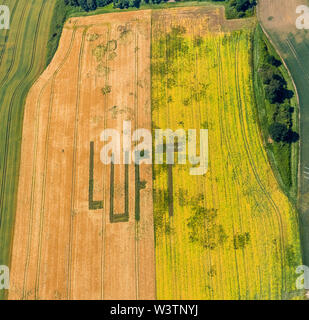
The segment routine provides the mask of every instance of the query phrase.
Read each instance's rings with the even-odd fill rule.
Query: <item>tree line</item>
[[[64,0],[65,5],[75,7],[80,7],[85,11],[91,11],[95,10],[99,7],[103,7],[108,5],[113,2],[114,8],[126,9],[130,7],[132,7],[139,8],[141,4],[142,0],[68,0]],[[143,0],[145,4],[159,4],[162,2],[166,2],[169,0]]]
[[[294,109],[290,104],[290,100],[295,93],[287,88],[287,83],[282,74],[279,68],[282,64],[282,62],[272,55],[271,55],[265,42],[263,42],[261,53],[262,64],[258,71],[264,86],[265,97],[273,107],[273,113],[272,122],[269,127],[269,132],[270,136],[274,141],[288,143],[296,142],[299,138],[299,134],[292,130],[293,124],[292,116]]]
[[[115,9],[116,8],[125,9],[130,7],[134,7],[139,8],[141,4],[142,0],[64,0],[65,5],[76,7],[81,7],[85,11],[91,11],[95,10],[99,7],[103,7],[113,3]],[[228,1],[227,14],[231,17],[239,18],[252,15],[254,12],[254,8],[256,5],[256,0],[214,0],[212,1],[224,2]],[[149,3],[154,4],[159,4],[162,2],[166,2],[169,0],[143,0],[144,3],[149,4]],[[179,0],[175,0],[178,2]]]
[[[221,2],[228,2],[227,6],[226,7],[226,13],[228,18],[239,18],[248,17],[254,15],[255,6],[257,5],[257,1],[255,0],[214,0],[212,1]]]

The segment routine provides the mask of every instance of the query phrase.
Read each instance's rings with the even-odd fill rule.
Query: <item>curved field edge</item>
[[[31,87],[45,68],[46,62],[46,47],[54,5],[54,2],[41,0],[36,1],[21,0],[17,2],[10,2],[9,5],[11,13],[11,27],[5,38],[5,44],[1,53],[0,75],[0,98],[2,105],[0,112],[0,121],[3,125],[0,128],[0,136],[2,137],[0,143],[0,204],[0,241],[1,245],[0,254],[0,265],[10,265],[11,248],[14,229],[14,224],[17,196],[17,192],[19,173],[21,144],[23,121],[23,109],[26,97]],[[0,299],[5,299],[7,294],[6,290],[0,290]]]
[[[276,50],[261,25],[258,25],[254,31],[253,44],[253,57],[252,61],[254,78],[253,79],[257,111],[257,118],[267,154],[275,175],[280,186],[285,193],[290,199],[295,206],[297,206],[298,189],[299,143],[287,144],[280,144],[276,143],[272,144],[268,142],[269,136],[268,128],[269,124],[268,119],[273,116],[273,111],[270,103],[265,97],[265,91],[258,70],[260,66],[260,57],[261,43],[266,43],[271,55],[275,56],[277,60],[281,61],[282,65],[278,69],[287,83],[287,88],[294,92],[294,96],[290,99],[290,104],[294,109],[292,116],[292,121],[293,125],[291,129],[297,132],[299,131],[299,104],[297,91],[295,85],[288,69],[280,55]]]
[[[48,65],[51,61],[58,47],[63,27],[65,23],[68,18],[89,16],[110,13],[123,12],[141,10],[157,10],[173,8],[189,7],[204,7],[206,6],[216,8],[224,8],[226,18],[231,20],[238,19],[231,16],[233,15],[229,16],[226,10],[228,3],[224,2],[208,0],[200,1],[183,1],[171,3],[150,4],[142,3],[139,8],[131,7],[127,9],[122,9],[114,8],[112,3],[104,7],[99,7],[93,11],[86,12],[79,7],[73,7],[64,5],[64,0],[55,0],[55,7],[48,39],[46,64]]]
[[[295,289],[295,267],[301,263],[297,214],[296,210],[281,190],[270,166],[256,120],[256,110],[253,86],[252,63],[252,45],[253,29],[221,33],[209,33],[199,38],[200,21],[195,21],[194,28],[188,28],[188,20],[172,15],[169,25],[153,17],[152,70],[153,128],[180,128],[209,128],[210,152],[209,172],[203,177],[193,177],[188,174],[189,166],[174,165],[172,177],[168,167],[154,165],[154,214],[156,235],[157,295],[159,299],[281,299]],[[190,32],[183,34],[183,26]]]
[[[309,43],[308,30],[298,30],[295,25],[295,21],[299,16],[295,10],[298,5],[309,5],[309,0],[281,0],[281,2],[272,2],[268,0],[260,0],[258,8],[258,18],[263,28],[266,32],[269,38],[282,57],[288,69],[296,89],[299,106],[300,145],[299,162],[299,172],[298,176],[299,182],[299,187],[297,203],[299,210],[299,219],[301,240],[304,265],[309,265],[309,205],[309,181],[308,176],[309,142],[308,109],[309,93],[308,89],[309,83],[308,68],[309,70],[308,57]]]

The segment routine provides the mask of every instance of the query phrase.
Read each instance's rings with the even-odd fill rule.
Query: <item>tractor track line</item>
[[[3,60],[4,55],[6,50],[9,37],[10,33],[10,29],[6,31],[5,40],[5,41],[0,54],[0,67],[1,67]],[[16,2],[15,0],[13,10],[11,12],[10,21],[11,19],[11,23],[12,25],[13,18],[16,10],[17,4],[16,6]],[[7,5],[5,1],[4,5]]]
[[[13,49],[12,57],[10,65],[5,74],[0,82],[0,89],[1,91],[3,87],[6,82],[8,82],[9,78],[9,76],[14,66],[16,58],[16,54],[22,28],[21,28],[23,21],[24,23],[24,18],[26,10],[30,3],[30,1],[26,1],[21,14],[18,25],[18,30],[15,37]],[[3,58],[2,56],[1,60]]]
[[[36,173],[37,151],[38,142],[39,126],[39,119],[41,104],[41,99],[48,85],[55,75],[65,63],[71,52],[75,36],[76,29],[74,30],[70,41],[70,45],[68,50],[65,56],[58,66],[53,74],[47,81],[40,91],[37,104],[36,113],[35,135],[33,165],[32,180],[31,187],[30,210],[30,217],[28,229],[27,253],[24,273],[23,292],[23,299],[26,299],[26,287],[28,268],[30,260],[31,248],[32,227],[33,223],[34,198],[34,194],[36,185]]]
[[[51,92],[49,106],[48,118],[46,134],[45,143],[44,167],[43,173],[41,202],[40,217],[39,239],[38,250],[39,254],[37,262],[36,280],[35,287],[35,298],[38,298],[39,291],[40,273],[41,261],[42,241],[42,237],[44,224],[45,198],[47,169],[48,163],[47,165],[48,159],[48,143],[50,132],[50,124],[53,106],[54,93],[56,77],[64,65],[68,58],[71,53],[75,37],[76,30],[74,28],[73,34],[71,40],[71,45],[70,49],[67,53],[67,55],[53,75],[52,78]]]
[[[244,143],[245,143],[245,148],[252,170],[257,181],[263,193],[264,193],[271,205],[275,210],[277,216],[280,235],[280,244],[281,258],[282,280],[282,289],[284,288],[285,276],[284,267],[285,261],[285,254],[284,249],[285,251],[284,241],[283,224],[280,211],[276,204],[272,198],[268,193],[265,187],[262,182],[258,173],[257,168],[252,157],[246,135],[244,126],[244,122],[241,98],[240,92],[239,81],[238,70],[239,72],[238,59],[238,54],[239,52],[236,47],[236,53],[235,62],[236,72],[235,76],[236,84],[236,88],[238,99],[239,117],[241,125],[241,129]],[[237,45],[238,47],[238,42]]]
[[[78,132],[79,110],[81,98],[81,82],[84,52],[86,34],[89,28],[90,27],[85,27],[83,31],[79,56],[78,71],[77,93],[76,106],[75,118],[74,123],[75,128],[74,129],[73,155],[72,172],[72,189],[71,196],[70,219],[69,243],[68,262],[68,268],[67,291],[67,299],[70,300],[71,296],[71,271],[72,251],[72,247],[74,228],[74,207],[75,195],[76,173],[76,166],[77,150]]]
[[[36,51],[38,36],[39,27],[41,22],[41,17],[47,2],[43,2],[39,13],[38,22],[36,26],[35,34],[30,65],[23,79],[19,83],[14,92],[11,99],[8,111],[8,115],[6,133],[5,141],[4,160],[2,175],[0,198],[1,203],[0,208],[0,230],[2,225],[2,218],[4,202],[3,200],[6,184],[7,162],[8,158],[10,138],[11,122],[12,112],[14,104],[14,101],[25,81],[30,74],[33,68],[35,56],[37,51]]]

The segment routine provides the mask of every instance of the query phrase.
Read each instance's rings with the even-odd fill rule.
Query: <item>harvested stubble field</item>
[[[154,165],[154,218],[155,224],[157,295],[158,299],[281,299],[285,293],[295,289],[295,267],[301,264],[297,215],[296,211],[280,189],[272,171],[263,145],[257,121],[252,78],[252,49],[253,23],[249,20],[235,26],[229,21],[229,25],[215,16],[222,14],[219,10],[208,12],[203,9],[194,9],[194,24],[191,10],[179,9],[152,13],[152,90],[153,128],[209,129],[209,170],[205,176],[189,176],[189,166],[177,165],[170,168]]]
[[[11,287],[8,299],[155,299],[155,275],[152,194],[152,166],[141,165],[137,178],[135,166],[103,165],[100,160],[100,150],[104,144],[100,141],[100,134],[106,128],[122,129],[123,120],[131,120],[133,127],[151,128],[150,44],[151,38],[151,17],[150,11],[102,15],[89,18],[72,18],[65,25],[59,48],[51,64],[30,91],[26,103],[22,147],[21,167],[11,268]],[[140,191],[138,178],[147,185]],[[139,204],[135,200],[139,191]],[[142,214],[136,212],[139,205]]]

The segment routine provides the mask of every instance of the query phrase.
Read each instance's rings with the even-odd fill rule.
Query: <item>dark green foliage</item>
[[[257,105],[257,115],[259,119],[259,123],[264,140],[269,160],[279,183],[284,192],[295,199],[298,187],[295,177],[297,176],[297,145],[292,145],[291,142],[295,141],[299,138],[298,134],[294,132],[297,125],[294,120],[295,116],[294,114],[297,101],[295,98],[286,98],[283,103],[277,103],[271,104],[269,100],[265,98],[265,90],[272,79],[279,81],[283,88],[287,89],[286,93],[288,97],[292,96],[288,89],[292,88],[292,84],[289,80],[289,75],[283,65],[276,67],[268,62],[272,60],[268,59],[269,56],[274,56],[277,61],[281,59],[268,41],[261,28],[257,26],[254,36],[253,46],[254,64],[254,86]],[[285,142],[270,141],[270,126],[274,123],[280,123],[286,126],[289,131]]]
[[[244,249],[246,246],[250,241],[250,234],[247,232],[246,232],[242,234],[238,234],[234,236],[234,249],[236,250],[240,249]]]
[[[259,69],[259,74],[264,84],[269,84],[272,79],[274,78],[275,74],[273,68],[269,68],[266,64]]]
[[[259,69],[259,75],[264,85],[265,98],[274,106],[273,111],[272,122],[268,129],[271,138],[276,142],[292,143],[297,141],[299,137],[297,133],[293,132],[291,129],[293,126],[292,118],[293,108],[290,107],[289,101],[293,96],[293,92],[287,89],[287,83],[282,74],[279,68],[283,63],[273,55],[271,55],[265,42],[260,41],[260,58],[263,62],[262,66]]]
[[[287,125],[280,123],[276,122],[272,124],[271,124],[269,128],[269,133],[272,139],[277,142],[293,143],[298,141],[299,140],[299,136],[298,133],[294,132],[287,127]]]
[[[239,18],[251,16],[254,14],[254,9],[257,4],[256,0],[230,0],[226,10],[227,16],[227,17],[232,18]]]
[[[272,139],[277,142],[286,142],[288,138],[289,132],[289,130],[287,126],[281,123],[274,122],[276,123],[271,124],[269,128],[269,133]]]
[[[51,61],[58,47],[58,45],[62,31],[63,25],[65,21],[68,8],[66,4],[68,5],[70,0],[66,0],[64,3],[63,0],[57,0],[54,11],[51,26],[50,32],[47,49],[47,56],[46,60],[47,60],[46,64],[48,65]]]
[[[113,0],[63,0],[65,5],[75,7],[80,7],[85,11],[93,11],[97,9],[97,7],[103,7],[108,5],[113,2],[111,1]]]
[[[87,0],[78,0],[80,1],[80,5],[83,10],[85,11],[89,11],[88,3]]]
[[[139,8],[141,3],[141,0],[133,0],[133,7]]]
[[[87,5],[89,10],[92,11],[97,9],[97,4],[96,0],[87,0]]]
[[[113,0],[114,8],[125,9],[126,9],[130,7],[134,7],[139,8],[140,6],[141,0]]]
[[[141,188],[140,175],[140,170],[139,164],[136,164],[135,167],[135,194],[136,192],[135,199],[135,219],[136,221],[140,221],[140,192]],[[146,186],[147,185],[143,186],[146,187]]]
[[[282,65],[282,62],[274,57],[275,56],[269,55],[267,58],[267,62],[272,65],[276,67],[278,67]]]
[[[79,0],[66,0],[65,3],[71,6],[80,6]]]
[[[168,166],[167,164],[168,170],[168,205],[169,215],[170,217],[174,215],[174,199],[173,182],[173,165],[169,164]]]
[[[93,201],[94,181],[94,142],[90,142],[90,152],[89,171],[89,210],[94,210],[103,209],[103,201]]]
[[[203,207],[199,206],[194,208],[194,213],[192,217],[188,219],[188,224],[190,241],[198,244],[205,248],[213,250],[220,246],[224,244],[228,238],[222,226],[222,225],[216,223],[217,217],[217,210],[213,209],[207,209]]]
[[[271,79],[269,83],[265,88],[265,95],[271,104],[279,103],[280,104],[284,102],[284,101],[288,96],[288,92],[285,87],[280,80],[274,78],[272,79]]]
[[[297,266],[297,257],[293,245],[289,245],[285,248],[286,254],[286,261],[288,266],[294,268]]]
[[[128,222],[129,220],[129,167],[126,163],[125,168],[125,181],[124,185],[125,191],[125,212],[120,214],[115,214],[114,211],[114,164],[112,161],[111,165],[110,184],[110,223],[115,223]]]

